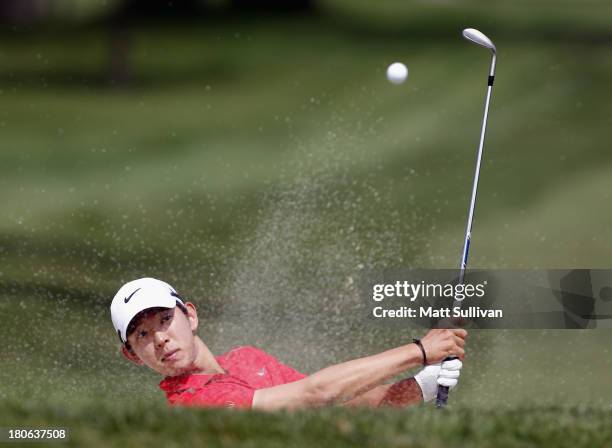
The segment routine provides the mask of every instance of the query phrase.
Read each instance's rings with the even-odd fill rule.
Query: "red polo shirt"
[[[239,407],[250,408],[256,390],[292,382],[302,379],[305,375],[281,363],[277,359],[261,350],[250,346],[242,346],[234,349],[215,358],[226,373],[209,375],[205,374],[187,374],[175,377],[167,377],[158,384],[164,392],[170,405],[208,407]]]

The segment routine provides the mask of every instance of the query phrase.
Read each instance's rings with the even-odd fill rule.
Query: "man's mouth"
[[[163,355],[161,359],[161,362],[165,362],[174,360],[176,358],[176,354],[179,350],[180,349],[175,349]]]

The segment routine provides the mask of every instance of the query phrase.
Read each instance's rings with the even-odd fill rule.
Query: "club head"
[[[468,40],[476,44],[484,47],[489,49],[494,52],[496,52],[496,48],[492,41],[485,35],[481,32],[475,29],[471,28],[463,29],[463,37]]]

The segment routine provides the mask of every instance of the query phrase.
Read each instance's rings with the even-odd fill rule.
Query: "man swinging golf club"
[[[159,383],[170,405],[212,407],[236,407],[266,410],[291,409],[337,405],[377,407],[382,406],[401,407],[435,399],[438,384],[454,389],[460,374],[467,332],[463,330],[438,329],[429,331],[422,339],[373,355],[330,366],[308,376],[282,363],[262,350],[249,346],[238,347],[216,357],[197,334],[199,320],[194,304],[183,300],[169,284],[153,278],[142,278],[127,283],[120,288],[110,305],[112,322],[121,342],[121,351],[127,359],[137,364],[143,364],[166,377]],[[392,379],[417,366],[425,366],[415,376],[388,383]],[[458,358],[442,363],[448,357]]]

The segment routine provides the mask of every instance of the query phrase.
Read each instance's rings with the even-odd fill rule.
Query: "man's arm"
[[[343,403],[363,394],[387,380],[405,371],[422,363],[422,355],[419,348],[414,344],[409,344],[375,355],[354,360],[331,366],[317,372],[302,380],[269,388],[257,390],[253,400],[253,408],[271,410],[284,408],[289,409],[307,407],[317,407],[337,403]]]
[[[421,364],[423,360],[421,350],[414,344],[408,344],[379,354],[346,362],[326,368],[302,380],[256,391],[253,401],[253,408],[268,410],[314,407],[348,402],[383,384],[387,380],[411,368]],[[463,350],[464,340],[467,334],[464,330],[431,330],[421,341],[427,354],[428,361],[435,364],[447,356],[454,355],[463,358]],[[384,388],[372,393],[366,400],[375,400]]]
[[[346,406],[355,407],[404,407],[415,404],[421,403],[423,400],[422,392],[418,384],[415,379],[411,377],[392,384],[386,384],[378,386],[371,390],[345,403]]]

